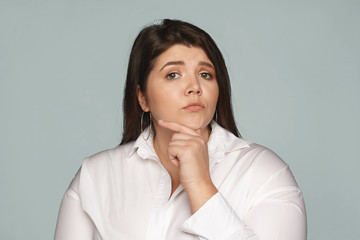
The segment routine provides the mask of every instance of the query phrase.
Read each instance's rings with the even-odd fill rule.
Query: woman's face
[[[139,103],[144,111],[150,111],[156,128],[156,120],[162,120],[171,121],[179,123],[189,127],[195,130],[200,129],[205,129],[211,121],[215,111],[219,93],[214,67],[204,51],[198,47],[188,47],[184,45],[178,44],[172,46],[159,56],[157,58],[147,80],[146,94],[143,94],[139,89],[138,94]]]

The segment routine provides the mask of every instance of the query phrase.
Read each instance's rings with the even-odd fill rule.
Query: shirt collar
[[[145,159],[150,158],[159,161],[153,146],[153,137],[154,135],[152,130],[148,127],[141,133],[135,142],[129,153],[129,157],[135,153],[136,152],[141,158]]]
[[[209,159],[209,164],[211,168],[216,164],[224,160],[226,154],[240,149],[249,147],[248,142],[235,136],[234,134],[225,129],[219,125],[214,121],[210,124],[212,129],[208,143]]]
[[[208,141],[209,161],[210,169],[217,163],[221,162],[224,158],[227,153],[241,149],[249,147],[248,142],[235,136],[235,135],[223,128],[214,121],[211,124],[211,132],[210,137]],[[153,146],[153,131],[148,127],[142,132],[135,142],[129,153],[129,157],[136,152],[141,158],[146,159],[151,159],[159,161]]]

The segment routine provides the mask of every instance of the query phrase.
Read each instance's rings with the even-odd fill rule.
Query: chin
[[[195,130],[200,129],[206,128],[209,124],[211,121],[212,120],[208,121],[201,120],[195,119],[190,119],[192,120],[187,120],[181,123],[180,121],[180,124],[182,124],[190,128]]]

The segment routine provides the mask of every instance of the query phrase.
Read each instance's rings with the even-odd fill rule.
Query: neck
[[[174,132],[170,130],[162,128],[156,123],[158,122],[154,122],[155,134],[155,136],[153,142],[154,147],[155,151],[158,156],[160,160],[163,165],[168,161],[167,153],[167,149],[170,141]]]
[[[162,165],[166,170],[169,174],[171,179],[171,192],[170,196],[171,196],[180,184],[180,182],[179,169],[172,163],[170,161],[168,157],[167,151],[169,143],[174,132],[170,131],[170,130],[159,127],[157,123],[154,122],[155,134],[155,138],[154,136],[153,143],[154,149]]]

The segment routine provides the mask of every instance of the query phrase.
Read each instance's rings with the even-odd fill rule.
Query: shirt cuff
[[[234,233],[238,231],[242,228],[246,228],[240,219],[226,200],[222,196],[219,192],[211,198],[197,211],[188,219],[184,222],[181,228],[183,231],[192,234],[202,237],[206,239],[226,239]]]

